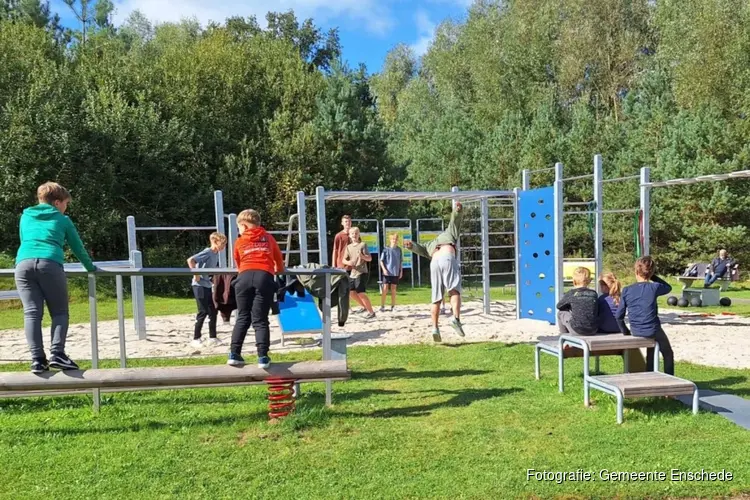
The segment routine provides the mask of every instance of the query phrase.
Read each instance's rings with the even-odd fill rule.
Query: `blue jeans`
[[[705,278],[705,285],[706,287],[710,286],[718,280],[722,278],[726,274],[727,268],[725,267],[717,267],[713,274],[707,274]]]

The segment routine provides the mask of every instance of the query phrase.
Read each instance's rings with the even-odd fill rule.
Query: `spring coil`
[[[274,379],[267,379],[268,389],[269,411],[268,415],[270,419],[282,418],[288,416],[295,408],[294,388],[295,380],[289,379],[276,378]]]

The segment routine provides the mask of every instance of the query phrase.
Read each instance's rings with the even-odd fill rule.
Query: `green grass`
[[[296,415],[277,425],[268,424],[262,387],[128,393],[105,396],[100,415],[92,414],[89,396],[0,400],[0,498],[313,498],[509,498],[521,496],[626,497],[631,498],[735,495],[750,492],[750,433],[717,415],[703,412],[694,417],[685,405],[670,399],[627,400],[624,425],[616,426],[614,399],[594,391],[592,408],[582,406],[581,360],[567,361],[566,393],[558,394],[553,358],[543,357],[543,380],[534,381],[532,348],[527,345],[473,344],[460,346],[406,346],[351,349],[349,362],[354,379],[334,384],[334,407],[325,409],[321,384],[305,384]],[[728,470],[735,476],[732,482],[538,482],[525,480],[529,469],[558,471],[611,471]],[[680,362],[676,373],[711,387],[750,394],[750,371],[700,367]],[[208,360],[155,360],[135,362],[140,366],[221,363],[222,357]],[[619,361],[603,357],[604,370],[620,371]],[[319,352],[297,353],[293,359],[316,359]],[[26,369],[19,365],[0,367],[4,371]],[[275,360],[289,360],[291,356],[276,356]]]

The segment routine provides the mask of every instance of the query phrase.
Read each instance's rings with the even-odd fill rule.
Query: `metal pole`
[[[134,309],[135,327],[139,340],[146,340],[147,336],[147,330],[145,308],[145,292],[142,276],[138,276],[136,282],[136,289],[131,291],[132,295],[132,300],[134,304]],[[138,250],[131,253],[131,261],[134,267],[139,269],[143,267],[142,253]]]
[[[224,220],[224,214],[223,193],[219,189],[214,192],[215,215],[216,227],[216,231],[222,234],[226,234]],[[219,254],[219,267],[223,268],[227,267],[227,254],[225,250]]]
[[[327,274],[324,278],[325,283],[324,287],[323,310],[323,360],[326,361],[331,359],[331,276]],[[325,395],[326,405],[332,405],[332,381],[328,378],[326,381]]]
[[[603,220],[602,216],[603,202],[603,179],[602,156],[598,154],[594,156],[594,191],[595,213],[594,245],[595,267],[595,280],[597,293],[600,293],[599,278],[603,270]]]
[[[382,270],[379,264],[380,257],[383,246],[381,246],[381,238],[380,225],[377,220],[375,220],[376,232],[377,253],[375,262],[378,272],[379,293],[382,293],[382,285],[383,281],[382,274]],[[383,221],[384,226],[383,233],[385,233],[385,221]]]
[[[415,256],[414,252],[411,252],[412,257],[411,258],[411,266],[409,270],[411,277],[411,287],[414,288],[414,262]],[[411,238],[414,238],[414,234],[411,220],[409,220],[409,231]]]
[[[489,315],[491,303],[490,296],[490,276],[489,241],[489,208],[487,198],[482,198],[480,202],[481,218],[481,234],[482,256],[483,301],[484,313]]]
[[[92,369],[98,369],[98,317],[96,291],[96,277],[93,273],[88,275],[88,289],[90,316],[91,340],[91,361]],[[96,388],[92,390],[93,404],[94,411],[98,413],[100,408],[100,389]]]
[[[516,305],[516,319],[521,319],[520,298],[520,286],[521,282],[520,273],[521,268],[520,261],[521,254],[520,253],[518,232],[520,226],[519,219],[520,215],[518,209],[520,192],[519,188],[514,188],[514,243],[515,261],[514,265],[515,277]]]
[[[133,252],[137,251],[137,237],[136,224],[134,216],[130,216],[126,217],[128,249],[128,255],[131,260],[131,264],[136,267],[134,262],[132,262],[132,258]],[[136,298],[136,291],[138,287],[139,280],[142,284],[142,277],[134,276],[130,277],[131,284],[132,304],[134,328],[138,330],[138,313]]]
[[[126,361],[127,357],[126,350],[125,327],[124,302],[123,293],[123,280],[121,275],[116,275],[116,282],[117,306],[119,334],[120,360],[120,364],[121,368],[126,368]]]
[[[307,229],[307,225],[305,201],[305,195],[304,191],[297,191],[298,233],[300,256],[300,265],[308,265],[308,252]]]
[[[555,269],[554,273],[555,299],[555,303],[559,302],[564,292],[563,273],[564,248],[563,229],[563,219],[564,215],[563,210],[563,164],[558,162],[555,166],[554,201],[555,232],[554,236],[555,254]]]
[[[319,260],[321,265],[328,265],[327,231],[326,212],[325,189],[319,185],[316,189],[316,204],[318,229],[319,249]]]
[[[522,187],[521,189],[525,191],[530,189],[530,172],[528,169],[524,169],[523,171],[522,169]]]
[[[461,261],[461,252],[460,237],[459,237],[457,242],[456,243],[457,257],[460,264]],[[451,189],[452,194],[453,193],[457,193],[459,191],[459,187],[455,186],[454,185]],[[458,200],[454,199],[452,201],[452,210],[455,210],[455,206],[457,201]]]
[[[239,229],[237,223],[237,215],[233,213],[228,215],[228,244],[227,248],[228,262],[228,267],[233,267],[234,246],[236,242],[239,237]]]
[[[421,257],[413,253],[412,254],[412,264],[414,267],[414,262],[416,258],[417,274],[418,285],[421,289],[422,284],[421,275]],[[418,219],[416,223],[416,233],[415,237],[417,243],[420,243],[420,220]]]
[[[642,213],[643,234],[642,255],[650,255],[650,187],[648,184],[650,181],[650,168],[648,167],[641,168],[640,191],[640,206]]]

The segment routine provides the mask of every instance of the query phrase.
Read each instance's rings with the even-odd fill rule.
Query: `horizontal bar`
[[[486,198],[513,197],[514,195],[513,191],[478,191],[436,192],[401,192],[379,191],[325,191],[324,194],[325,199],[331,201],[418,201],[422,200],[426,201],[439,200],[469,200]]]
[[[596,262],[596,258],[566,258],[568,259],[563,259],[563,262]]]
[[[515,249],[515,245],[501,245],[499,246],[490,246],[487,248],[491,250],[494,249]],[[482,250],[482,246],[463,246],[462,245],[461,250]]]
[[[516,275],[515,271],[511,271],[513,272],[490,273],[490,276],[505,276]],[[481,277],[484,275],[480,274],[469,274],[467,275],[463,275],[464,278],[475,277]]]
[[[584,206],[588,205],[593,202],[592,201],[589,201],[585,202],[566,202],[562,205],[567,206]]]
[[[601,213],[605,214],[610,213],[634,213],[640,211],[640,208],[634,208],[632,209],[611,209],[601,210]]]
[[[595,214],[598,212],[594,211],[584,210],[586,211],[563,211],[564,215],[584,214]]]
[[[188,268],[130,268],[102,267],[91,273],[84,270],[65,270],[66,275],[71,276],[87,276],[91,274],[102,277],[125,276],[194,276],[197,270]],[[289,268],[282,272],[276,274],[281,276],[285,275],[292,276],[313,276],[338,275],[343,276],[347,275],[346,271],[339,269],[332,268],[320,269],[303,269]],[[227,274],[234,275],[238,274],[238,270],[234,268],[202,268],[199,270],[201,275],[218,275]],[[0,277],[14,277],[14,269],[0,269]]]
[[[592,172],[591,174],[587,174],[576,176],[560,179],[564,182],[565,181],[579,180],[580,179],[593,178],[594,174]]]
[[[642,187],[659,187],[677,185],[685,185],[700,182],[708,182],[719,181],[738,178],[746,178],[750,177],[750,170],[745,170],[722,174],[716,174],[700,176],[693,178],[684,178],[653,182],[641,184]]]
[[[635,175],[628,176],[617,178],[605,179],[601,180],[601,183],[616,182],[630,180],[635,179],[639,179],[641,175],[637,174]]]
[[[162,227],[156,226],[149,227],[136,227],[136,231],[204,231],[216,231],[217,227],[215,226],[166,226]]]
[[[516,233],[512,231],[510,232],[490,232],[487,234],[491,236],[494,235],[513,235]],[[466,232],[461,234],[461,236],[480,236],[483,234],[480,232]]]
[[[277,231],[267,231],[267,233],[274,235],[289,235],[290,233],[294,235],[299,235],[299,231],[294,230],[290,232],[289,230],[285,231],[279,230]],[[319,232],[316,230],[307,230],[306,233],[309,234],[316,234]]]

